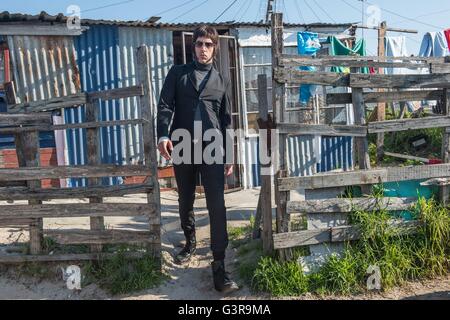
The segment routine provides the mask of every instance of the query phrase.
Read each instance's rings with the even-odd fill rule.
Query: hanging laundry
[[[443,31],[439,32],[429,32],[424,35],[420,49],[419,56],[424,57],[443,57],[449,55],[449,46],[447,42],[446,36]]]
[[[444,31],[444,34],[446,38],[447,42],[448,48],[450,48],[450,29],[448,29]]]
[[[406,43],[406,36],[399,36],[397,37],[386,37],[385,42],[386,56],[397,57],[407,57],[409,56]],[[418,69],[398,68],[385,68],[385,74],[391,75],[412,74],[416,74]],[[413,112],[420,108],[420,103],[407,102],[403,102],[399,103],[394,102],[394,109],[398,108],[401,110],[405,105],[409,112]],[[401,60],[392,60],[389,62],[401,62]]]
[[[300,55],[308,55],[312,56],[316,54],[321,48],[319,37],[317,33],[305,32],[298,32],[298,51]]]
[[[386,37],[385,42],[386,56],[397,57],[407,57],[409,56],[406,44],[406,36],[399,36],[397,37]],[[412,70],[404,68],[386,68],[385,71],[386,74],[408,74],[413,73]],[[393,60],[390,62],[398,62]]]
[[[305,32],[298,32],[298,51],[299,55],[314,56],[321,48],[320,40],[317,33]],[[316,93],[318,87],[314,85],[309,85],[305,84],[300,86],[300,102],[303,104],[307,104],[312,96]],[[317,68],[305,66],[300,68],[300,70],[305,71],[315,72]]]
[[[331,44],[330,49],[330,55],[335,56],[344,56],[342,55],[350,56],[366,56],[366,43],[364,39],[361,39],[356,42],[352,49],[334,36],[330,36],[328,40]],[[350,73],[350,68],[346,67],[334,67],[330,70],[333,72],[344,73]],[[361,73],[365,73],[365,74],[369,73],[369,68],[361,68]]]

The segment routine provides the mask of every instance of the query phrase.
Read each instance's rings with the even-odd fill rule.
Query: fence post
[[[40,156],[39,133],[37,130],[32,132],[27,132],[15,134],[15,141],[17,158],[18,158],[19,167],[40,167]],[[32,220],[29,231],[30,235],[30,254],[42,254],[43,234],[43,218],[37,218]],[[17,99],[13,83],[11,82],[5,84],[7,95],[7,105],[13,105],[17,103]],[[36,189],[41,187],[41,180],[34,180],[32,181],[27,181],[27,187],[31,189]],[[29,200],[28,205],[35,205],[42,204],[42,201],[36,200]]]
[[[154,205],[159,223],[150,225],[150,231],[159,239],[158,243],[151,246],[150,250],[154,257],[158,259],[161,267],[161,222],[161,215],[160,192],[158,178],[158,165],[156,149],[156,142],[154,126],[154,115],[156,111],[152,103],[152,92],[151,65],[149,51],[148,47],[144,45],[137,49],[138,73],[139,82],[143,87],[144,95],[139,98],[139,105],[141,118],[146,121],[143,125],[143,140],[145,163],[149,170],[150,179],[146,180],[153,185],[152,193],[147,194],[147,202]]]
[[[263,225],[263,231],[262,235],[263,243],[263,248],[264,254],[269,255],[273,253],[272,223],[271,178],[273,176],[267,174],[267,171],[266,174],[261,175],[261,188],[259,201],[260,207],[260,216],[262,217]],[[258,90],[259,112],[259,117],[261,122],[266,124],[264,129],[267,129],[265,138],[263,135],[264,133],[260,131],[259,135],[260,137],[260,149],[262,145],[261,142],[264,138],[267,141],[266,146],[269,158],[271,155],[271,141],[269,140],[271,127],[268,123],[269,119],[269,115],[267,83],[267,75],[258,75]],[[261,169],[270,170],[272,164],[261,164]],[[265,153],[265,150],[261,151]]]
[[[355,125],[366,125],[365,111],[365,107],[363,93],[363,89],[359,88],[352,88],[352,99],[354,111],[355,119]],[[355,137],[356,144],[358,157],[358,164],[360,170],[368,170],[371,168],[370,157],[368,147],[368,137]],[[370,194],[371,190],[370,186],[362,186],[362,190],[364,194]]]
[[[385,44],[387,24],[384,20],[380,25],[378,32],[378,57],[385,57]],[[385,138],[385,133],[378,133],[377,136],[377,164],[379,164],[383,159],[384,146]],[[377,108],[377,121],[382,121],[386,120],[386,103],[378,103]],[[379,68],[379,73],[384,75],[384,68]],[[379,89],[378,92],[384,92],[384,89]]]
[[[99,133],[100,128],[89,128],[86,133],[87,135],[87,155],[88,165],[94,166],[100,164],[101,162],[99,149],[100,145],[100,138]],[[98,100],[93,101],[90,99],[86,102],[85,111],[86,122],[93,122],[98,121],[98,116],[99,112],[98,107]],[[90,217],[90,226],[91,230],[95,230],[99,231],[105,229],[104,221],[104,217]],[[88,178],[88,185],[91,186],[101,185],[101,179],[97,178]],[[99,197],[89,197],[89,203],[103,203],[103,198]],[[102,245],[93,244],[95,245],[91,245],[91,252],[102,252]]]
[[[274,112],[274,119],[275,127],[276,125],[285,121],[286,83],[280,83],[275,79],[275,75],[278,70],[284,67],[280,65],[280,60],[283,53],[284,44],[283,43],[283,15],[280,13],[274,13],[271,20],[272,44],[272,105]],[[286,210],[289,199],[289,192],[281,192],[278,188],[278,179],[287,177],[287,134],[281,134],[279,140],[278,161],[279,165],[279,169],[275,176],[275,195],[277,207],[277,233],[284,233],[289,231],[290,220]],[[290,250],[279,250],[280,260],[290,260]]]
[[[442,158],[444,163],[450,163],[450,127],[444,128],[444,130],[442,145]],[[443,91],[443,111],[445,116],[450,115],[450,108],[449,89],[445,88]],[[449,186],[442,186],[440,189],[440,195],[441,201],[444,206],[447,206],[449,201]]]

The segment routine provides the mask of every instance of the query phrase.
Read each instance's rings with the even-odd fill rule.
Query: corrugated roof
[[[207,24],[213,26],[219,29],[225,29],[243,27],[269,27],[269,25],[261,21],[259,22],[241,22],[231,21],[215,23],[209,22],[176,23],[169,23],[138,21],[126,21],[95,19],[82,19],[81,24],[86,26],[93,25],[110,25],[136,27],[162,28],[173,29],[195,29],[198,25]],[[61,13],[55,15],[51,15],[44,11],[39,14],[33,15],[17,13],[10,13],[7,11],[0,12],[0,23],[21,23],[34,23],[38,22],[54,24],[55,23],[65,23],[68,17]],[[324,23],[298,24],[286,23],[283,25],[287,28],[291,28],[302,27],[307,29],[320,28],[349,28],[356,25],[355,23]]]

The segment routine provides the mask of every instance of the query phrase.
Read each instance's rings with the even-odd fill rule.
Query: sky
[[[232,21],[253,22],[265,19],[265,15],[267,0],[114,0],[17,0],[13,2],[9,0],[0,0],[0,11],[34,14],[44,11],[53,14],[61,13],[69,14],[68,8],[72,5],[76,5],[81,9],[81,18],[121,20],[146,20],[152,16],[162,16],[161,22],[179,23],[190,22],[217,22]],[[421,41],[426,32],[441,31],[450,27],[450,1],[434,0],[421,1],[403,0],[353,0],[276,0],[275,11],[282,12],[284,21],[291,23],[345,23],[352,22],[373,24],[382,21],[387,21],[388,27],[417,30],[419,34],[404,34],[407,38],[408,53],[418,55]],[[374,56],[377,52],[377,30],[360,30],[357,35],[365,38],[367,42],[368,54]],[[402,34],[390,31],[387,36],[397,36]]]

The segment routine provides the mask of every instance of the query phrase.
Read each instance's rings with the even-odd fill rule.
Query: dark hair
[[[195,43],[196,42],[198,38],[203,37],[211,39],[215,46],[214,51],[213,57],[215,58],[217,51],[219,47],[219,35],[216,29],[213,27],[206,25],[201,25],[194,30],[193,37],[193,43]],[[195,46],[193,46],[193,50],[194,56],[195,58]]]

